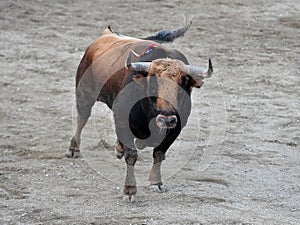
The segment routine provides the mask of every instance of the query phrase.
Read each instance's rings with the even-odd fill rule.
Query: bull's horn
[[[137,72],[143,72],[141,71],[149,72],[151,66],[151,62],[134,62],[136,63],[131,63],[130,65],[130,69]]]
[[[185,72],[189,75],[194,78],[198,78],[202,79],[211,77],[213,73],[213,68],[212,63],[210,58],[209,60],[209,64],[207,72],[205,69],[199,67],[187,65],[184,72]]]
[[[132,61],[135,61],[141,56],[131,50],[129,53],[125,63],[125,67],[133,71],[139,72],[143,71],[147,72],[149,71],[151,66],[151,62],[133,62],[132,64]]]

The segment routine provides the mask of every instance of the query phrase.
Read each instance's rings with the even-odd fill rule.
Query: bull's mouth
[[[176,127],[177,123],[177,117],[175,115],[167,116],[160,114],[156,117],[156,122],[157,126],[161,129],[172,129]]]

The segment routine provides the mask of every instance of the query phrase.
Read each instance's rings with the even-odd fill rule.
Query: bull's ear
[[[192,82],[192,85],[191,86],[196,88],[200,88],[203,84],[204,83],[202,79],[198,78],[191,78]]]
[[[135,74],[135,76],[134,74],[132,78],[138,85],[142,86],[143,78],[144,78],[146,77],[142,74]]]
[[[131,51],[129,52],[125,62],[125,67],[127,70],[130,69],[131,63],[138,61],[138,60],[140,56],[140,55],[133,51],[134,50],[129,50]]]
[[[138,82],[143,78],[145,77],[141,74],[137,74],[133,75],[133,78],[132,79],[137,82]]]
[[[213,68],[212,64],[211,59],[209,59],[209,63],[207,71],[199,67],[192,66],[188,65],[186,66],[184,72],[188,74],[192,79],[194,81],[193,84],[190,85],[197,88],[199,88],[201,87],[203,83],[203,79],[211,77],[213,73]]]

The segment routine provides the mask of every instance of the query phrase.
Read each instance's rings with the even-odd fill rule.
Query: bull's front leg
[[[150,188],[152,191],[159,192],[159,193],[166,192],[166,186],[163,184],[161,174],[161,166],[162,162],[165,158],[165,155],[170,146],[171,146],[178,136],[180,132],[179,128],[169,133],[161,143],[160,145],[154,148],[153,153],[153,164],[149,174]]]
[[[123,198],[124,202],[135,202],[135,196],[137,192],[136,180],[134,170],[134,166],[136,162],[138,157],[137,150],[134,149],[133,141],[133,137],[127,134],[122,137],[127,141],[125,141],[126,145],[121,142],[118,137],[116,148],[116,156],[120,159],[124,156],[126,164],[126,174],[125,181],[123,189]],[[118,131],[122,130],[118,128],[117,133],[120,134]],[[126,147],[129,146],[131,147]]]
[[[126,175],[125,182],[123,190],[124,195],[123,198],[124,202],[134,202],[135,200],[135,196],[137,192],[136,180],[134,172],[134,166],[136,162],[138,157],[137,150],[127,149],[125,153],[125,159],[127,168],[126,171]]]
[[[157,192],[161,193],[166,191],[166,187],[163,184],[161,176],[161,166],[162,162],[165,158],[165,151],[161,151],[156,149],[154,149],[153,156],[153,164],[149,175],[150,187],[151,190]]]

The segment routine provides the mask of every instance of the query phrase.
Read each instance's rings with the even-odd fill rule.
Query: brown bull
[[[171,50],[157,43],[172,41],[184,34],[191,24],[191,22],[184,27],[173,31],[162,31],[151,37],[140,39],[123,36],[116,33],[109,27],[104,31],[102,35],[89,46],[78,67],[76,78],[76,95],[78,116],[76,133],[72,139],[67,156],[75,158],[79,156],[79,149],[81,132],[91,114],[91,109],[96,101],[102,101],[113,111],[117,138],[116,153],[118,158],[125,156],[127,171],[123,192],[125,201],[133,202],[137,191],[134,173],[134,166],[138,157],[136,146],[140,148],[147,146],[153,146],[153,165],[149,175],[150,185],[158,191],[165,191],[162,183],[160,169],[162,160],[164,160],[166,152],[186,124],[191,111],[191,102],[190,95],[193,87],[201,88],[203,78],[210,77],[213,71],[210,59],[208,71],[194,66],[190,66],[185,56],[177,50]]]

